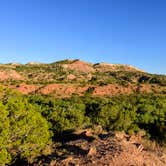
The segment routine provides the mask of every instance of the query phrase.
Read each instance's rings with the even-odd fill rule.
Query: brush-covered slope
[[[166,76],[162,75],[150,74],[130,65],[111,64],[105,63],[91,64],[77,59],[75,60],[65,60],[47,64],[32,62],[28,63],[24,65],[18,63],[0,64],[0,80],[1,84],[9,86],[12,88],[16,89],[25,94],[33,93],[52,94],[56,96],[63,97],[70,96],[74,94],[83,95],[87,94],[98,95],[104,95],[109,96],[121,94],[126,93],[128,94],[141,92],[153,93],[151,92],[160,93],[166,93]]]

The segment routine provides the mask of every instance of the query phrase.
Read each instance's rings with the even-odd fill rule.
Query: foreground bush
[[[4,165],[8,163],[10,163],[18,158],[24,159],[30,161],[28,162],[32,162],[35,157],[39,156],[41,151],[47,144],[50,138],[49,126],[45,118],[42,117],[37,108],[30,104],[27,99],[17,95],[15,99],[12,94],[11,98],[9,94],[8,98],[6,98],[0,102],[0,114],[1,112],[0,121],[0,165]]]
[[[0,104],[0,115],[1,113],[0,120],[0,165],[4,165],[11,162],[11,157],[8,151],[8,147],[7,149],[8,146],[9,136],[9,130],[10,122],[9,124],[8,114],[9,114],[5,107],[2,103],[1,101]]]

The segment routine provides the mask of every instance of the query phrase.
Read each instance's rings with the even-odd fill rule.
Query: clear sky
[[[25,63],[29,61],[50,62],[69,58],[74,59],[76,58],[91,62],[105,62],[127,64],[133,65],[153,73],[161,73],[166,74],[166,0],[0,0],[0,63],[15,62]]]

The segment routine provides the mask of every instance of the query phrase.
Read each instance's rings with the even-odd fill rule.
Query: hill
[[[58,97],[65,97],[70,96],[73,94],[82,95],[86,94],[90,92],[93,96],[111,96],[120,94],[143,93],[141,92],[149,93],[153,93],[151,92],[162,94],[166,92],[166,76],[162,75],[150,74],[130,65],[126,65],[114,64],[103,63],[93,64],[81,61],[77,59],[75,60],[65,60],[47,64],[32,62],[28,63],[24,65],[17,63],[12,63],[0,65],[0,80],[1,84],[8,86],[21,92],[21,93],[28,94],[38,93],[41,94],[51,94]]]

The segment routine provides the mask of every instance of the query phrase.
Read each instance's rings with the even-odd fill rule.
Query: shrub
[[[1,113],[0,120],[0,165],[2,165],[2,166],[6,164],[10,163],[11,159],[10,153],[8,152],[8,148],[9,132],[9,125],[8,112],[5,107],[2,103],[1,101],[0,104],[0,115]]]
[[[85,117],[85,106],[79,98],[75,97],[76,98],[66,99],[57,99],[55,100],[51,98],[47,98],[36,96],[32,96],[31,98],[30,96],[30,101],[34,104],[40,105],[42,115],[50,122],[52,127],[51,127],[54,133],[60,133],[64,131],[81,127],[81,128],[86,124],[88,123],[88,118]]]
[[[51,135],[49,129],[48,123],[45,118],[43,118],[37,108],[29,103],[27,99],[21,96],[15,95],[17,96],[13,97],[13,91],[11,97],[8,96],[8,98],[5,97],[0,104],[1,117],[0,118],[0,148],[1,146],[0,153],[0,165],[4,165],[8,163],[12,162],[12,160],[17,158],[17,157],[28,160],[30,162],[32,162],[34,158],[40,155],[40,151],[46,146],[49,140]]]

